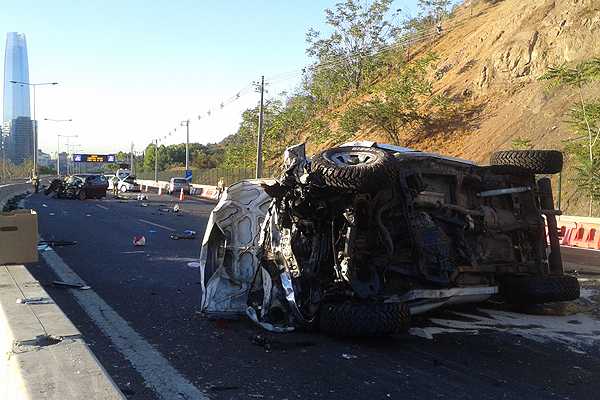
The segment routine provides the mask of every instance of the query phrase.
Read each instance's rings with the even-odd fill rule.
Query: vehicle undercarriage
[[[580,296],[577,279],[563,274],[550,181],[546,176],[536,180],[536,173],[556,173],[562,166],[562,154],[555,152],[522,154],[513,152],[489,166],[478,166],[470,162],[383,145],[356,143],[323,151],[308,160],[301,145],[286,150],[283,176],[273,184],[245,183],[247,189],[259,192],[261,213],[254,212],[252,241],[237,245],[234,236],[241,226],[227,223],[227,218],[249,218],[242,205],[230,212],[235,201],[236,185],[231,187],[211,217],[218,228],[212,235],[207,231],[202,253],[205,290],[202,307],[207,314],[228,310],[209,293],[225,298],[232,293],[226,286],[244,275],[244,285],[236,286],[237,307],[230,307],[228,311],[244,311],[256,322],[268,329],[284,331],[297,327],[310,328],[317,327],[328,333],[347,336],[388,334],[401,331],[408,326],[410,316],[439,306],[460,302],[477,302],[495,296],[511,303],[537,303],[572,300]],[[212,278],[220,266],[224,277],[217,291]],[[219,221],[220,212],[228,217]]]

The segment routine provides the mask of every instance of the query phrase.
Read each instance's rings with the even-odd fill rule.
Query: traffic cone
[[[179,201],[184,201],[184,193],[183,188],[181,188],[179,197]]]

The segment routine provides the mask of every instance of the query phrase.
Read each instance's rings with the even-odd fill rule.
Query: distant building
[[[4,63],[3,112],[3,128],[5,139],[7,158],[17,165],[33,157],[33,125],[30,112],[30,89],[28,85],[22,85],[11,81],[29,83],[29,76],[27,48],[25,34],[11,32],[7,34]]]
[[[60,164],[60,169],[59,174],[62,175],[66,175],[67,173],[67,168],[69,160],[68,155],[66,152],[62,152],[59,154]]]
[[[34,150],[33,135],[33,121],[28,117],[18,117],[12,120],[4,122],[3,130],[5,133],[5,140],[7,157],[13,164],[20,164],[27,160],[32,159]]]
[[[42,150],[38,149],[38,166],[43,167],[54,167],[54,165],[49,154],[43,152]]]

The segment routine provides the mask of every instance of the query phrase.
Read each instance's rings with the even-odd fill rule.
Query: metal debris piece
[[[174,213],[176,213],[180,211],[180,207],[179,204],[175,204],[173,207],[173,209],[172,209]]]
[[[144,236],[140,235],[133,237],[133,245],[136,246],[145,246],[146,242],[146,240]]]
[[[20,298],[16,300],[16,303],[19,304],[37,305],[38,304],[54,304],[53,300],[49,298],[41,297],[32,297],[30,298]]]
[[[62,287],[75,288],[82,290],[86,290],[91,289],[91,287],[80,283],[71,283],[62,281],[58,281],[56,280],[52,282],[53,285]]]
[[[342,358],[349,360],[350,359],[357,359],[358,357],[358,356],[346,353],[343,353],[342,356]]]

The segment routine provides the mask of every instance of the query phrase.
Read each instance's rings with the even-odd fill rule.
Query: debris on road
[[[197,269],[201,267],[201,263],[196,261],[192,262],[190,262],[186,265],[189,267],[195,269]]]
[[[30,298],[20,298],[16,300],[16,303],[19,304],[38,305],[36,304],[54,304],[53,300],[49,298],[41,297],[32,297]]]
[[[78,244],[78,242],[77,241],[63,240],[43,240],[38,242],[38,246],[45,245],[54,247],[65,246],[69,246]]]
[[[133,245],[136,246],[145,246],[146,242],[146,238],[143,236],[134,236],[133,239]]]
[[[56,280],[52,282],[53,285],[61,287],[74,288],[76,288],[82,290],[86,290],[91,289],[91,287],[80,283],[71,283],[62,281],[58,281]]]
[[[357,359],[358,357],[358,356],[346,353],[343,353],[342,356],[342,358],[349,360],[352,359]]]
[[[146,252],[144,251],[127,251],[125,252],[120,253],[122,254],[143,254]]]
[[[141,205],[139,206],[143,207],[147,207],[150,205],[147,203],[141,203]]]
[[[186,230],[182,232],[184,233],[172,233],[170,234],[170,238],[174,240],[185,239],[195,239],[196,235],[196,231],[190,230]]]
[[[175,204],[173,207],[172,211],[175,213],[176,213],[180,211],[180,207],[179,204]]]

